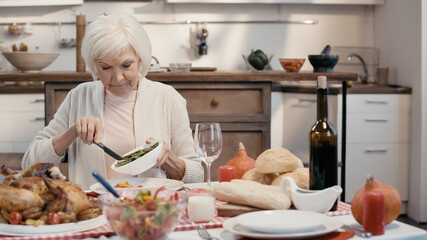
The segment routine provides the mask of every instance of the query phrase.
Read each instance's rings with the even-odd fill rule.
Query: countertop
[[[353,73],[318,73],[308,72],[290,73],[282,71],[252,72],[245,71],[243,72],[197,71],[199,72],[179,73],[173,73],[169,72],[159,73],[148,73],[147,78],[154,81],[169,82],[244,82],[272,82],[272,91],[307,93],[315,93],[317,76],[321,75],[325,75],[331,83],[330,90],[330,94],[337,94],[341,92],[341,81],[357,81],[357,74]],[[92,77],[90,73],[86,72],[40,72],[34,73],[4,72],[0,74],[0,82],[4,82],[8,83],[0,87],[0,94],[33,93],[44,93],[44,85],[40,84],[36,85],[27,83],[54,82],[64,83],[69,82],[81,82],[92,81]],[[388,86],[384,87],[373,84],[364,85],[355,83],[352,88],[348,88],[348,94],[367,93],[411,93],[411,88],[398,86]],[[21,85],[26,84],[28,86],[10,85],[15,82]]]
[[[376,84],[370,83],[368,84],[354,83],[351,87],[347,87],[347,94],[412,94],[412,88],[396,85],[380,86]],[[316,87],[315,82],[308,82],[302,81],[300,82],[273,82],[272,87],[272,91],[280,92],[297,93],[309,93],[316,94]],[[328,86],[329,90],[329,94],[337,94],[342,93],[342,82],[331,82]]]

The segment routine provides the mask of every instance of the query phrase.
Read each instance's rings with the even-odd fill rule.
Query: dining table
[[[26,236],[9,236],[0,235],[0,239],[11,240],[63,240],[70,239],[99,240],[120,240],[120,236],[116,236],[106,221],[104,226],[84,232],[67,234],[57,234]],[[371,236],[370,239],[418,239],[422,240],[427,239],[427,231],[396,220],[385,226],[385,235]],[[268,234],[255,238],[247,238],[229,231],[223,227],[222,223],[233,219],[228,217],[220,217],[216,216],[213,221],[207,224],[206,228],[213,240],[238,240],[261,239],[296,239],[294,238],[284,238],[272,237]],[[349,226],[355,229],[364,229],[361,225],[356,222],[351,213],[350,204],[339,202],[337,211],[326,213],[327,217],[332,219],[341,224]],[[190,222],[185,220],[180,222],[173,232],[167,236],[166,240],[198,240],[202,239],[197,231],[197,227]],[[325,239],[367,239],[360,236],[358,231],[354,232],[340,227],[336,230],[320,236],[308,237],[302,237],[298,239],[316,239],[320,240]],[[191,189],[194,188],[208,188],[207,183],[198,183],[184,184],[184,187]],[[212,186],[219,183],[213,182]],[[224,204],[224,202],[219,201],[219,204]],[[184,214],[183,218],[189,218]]]

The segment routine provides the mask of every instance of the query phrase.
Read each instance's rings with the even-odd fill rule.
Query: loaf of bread
[[[309,169],[307,168],[298,168],[294,170],[294,171],[282,174],[275,178],[271,184],[271,185],[280,186],[281,180],[286,176],[292,177],[296,183],[298,187],[305,189],[309,189]]]
[[[263,152],[256,160],[255,167],[257,172],[262,173],[283,173],[290,172],[298,168],[304,167],[302,161],[288,150],[284,148],[273,148],[275,149],[270,149]]]
[[[256,207],[263,209],[288,209],[291,205],[291,201],[289,197],[281,191],[280,187],[276,186],[265,185],[252,181],[235,179],[230,182],[223,182],[218,184],[214,186],[214,191],[215,197],[221,200],[226,201],[232,203],[246,205]]]
[[[242,177],[243,180],[248,180],[257,182],[262,184],[269,185],[273,182],[272,181],[280,174],[274,173],[264,174],[257,172],[255,168],[253,168],[245,173]]]

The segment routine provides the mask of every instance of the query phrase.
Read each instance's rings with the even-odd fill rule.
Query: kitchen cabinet
[[[37,93],[39,94],[0,94],[0,132],[2,133],[0,136],[0,152],[13,153],[22,153],[26,151],[33,139],[39,131],[43,129],[44,125],[44,94]]]
[[[410,135],[411,97],[409,94],[349,94],[347,98],[347,125],[346,180],[346,201],[350,202],[355,192],[365,184],[367,174],[373,175],[378,181],[393,185],[399,192],[403,201],[406,202],[409,196],[408,192],[409,186],[409,157]],[[338,96],[338,130],[341,130],[341,100]]]
[[[211,178],[215,181],[218,180],[218,167],[226,164],[229,160],[237,155],[239,142],[243,142],[249,156],[255,158],[265,150],[270,148],[270,107],[271,82],[229,82],[219,83],[199,82],[195,83],[169,82],[187,101],[187,107],[193,131],[196,122],[211,121],[220,122],[223,138],[223,149],[219,158],[213,162]]]
[[[411,109],[410,94],[347,94],[347,127],[346,150],[346,188],[345,201],[350,203],[356,191],[364,185],[367,173],[373,175],[378,181],[390,184],[398,190],[404,202],[408,200],[409,173],[410,113]],[[304,93],[275,93],[277,98],[283,98],[282,110],[279,106],[272,106],[275,110],[279,109],[282,113],[272,113],[272,126],[277,126],[283,120],[283,129],[278,132],[272,127],[272,139],[280,140],[273,143],[273,147],[280,144],[296,154],[307,164],[309,156],[308,139],[308,133],[316,118],[316,94]],[[339,143],[338,157],[340,162],[341,154],[342,95],[328,95],[329,118],[338,131]]]
[[[188,73],[151,73],[147,74],[148,79],[172,85],[187,99],[187,105],[192,129],[198,121],[215,121],[220,122],[224,137],[224,147],[220,158],[213,163],[213,180],[217,179],[217,167],[224,164],[237,154],[238,142],[242,141],[245,145],[248,155],[255,158],[262,152],[270,147],[271,105],[271,94],[272,82],[310,80],[316,80],[320,73],[306,72],[297,73],[280,71],[252,72],[213,72],[197,71]],[[70,90],[81,82],[93,81],[91,74],[86,72],[41,72],[37,73],[6,73],[0,74],[0,80],[7,81],[44,81],[45,103],[45,118],[46,124],[53,118],[54,114]],[[357,74],[351,73],[321,73],[331,80],[340,81],[345,80],[354,82],[357,78]]]

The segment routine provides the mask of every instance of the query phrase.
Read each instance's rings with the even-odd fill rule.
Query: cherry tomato
[[[47,219],[49,224],[51,225],[58,224],[61,222],[61,218],[59,214],[55,212],[50,212],[48,215],[48,219]]]
[[[17,225],[21,223],[22,219],[22,214],[18,212],[11,212],[9,218],[9,222],[12,224]]]

